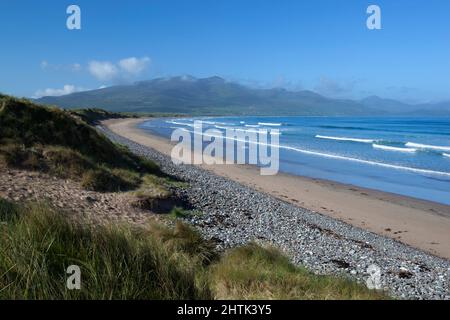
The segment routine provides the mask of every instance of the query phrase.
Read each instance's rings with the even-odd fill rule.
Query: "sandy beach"
[[[285,201],[321,214],[326,215],[372,232],[392,238],[411,246],[450,260],[450,206],[364,188],[323,180],[291,175],[280,173],[274,176],[261,176],[257,167],[243,165],[200,165],[205,169]],[[114,132],[133,141],[152,148],[169,156],[173,145],[168,140],[161,137],[149,134],[137,128],[137,124],[147,119],[117,119],[105,121],[102,124]]]

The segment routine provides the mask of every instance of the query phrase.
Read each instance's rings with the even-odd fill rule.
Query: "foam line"
[[[320,135],[316,135],[315,137],[320,139],[324,139],[342,141],[358,142],[363,143],[373,143],[377,141],[378,140],[370,139],[362,139],[356,138],[340,137],[326,136]]]
[[[414,148],[402,148],[389,146],[376,144],[372,144],[373,148],[378,149],[389,151],[400,152],[414,153],[418,150]]]
[[[433,150],[444,151],[450,151],[450,147],[446,146],[442,146],[430,145],[416,143],[408,142],[405,145],[405,146],[414,148],[423,149]]]
[[[264,122],[260,122],[257,124],[264,126],[280,126],[283,124],[279,123],[270,123]]]

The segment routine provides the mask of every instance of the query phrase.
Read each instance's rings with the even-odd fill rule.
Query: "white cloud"
[[[151,61],[149,57],[138,58],[134,57],[130,57],[130,58],[123,59],[119,61],[118,65],[123,71],[132,75],[138,75],[144,71],[149,65]]]
[[[88,69],[91,74],[92,75],[99,80],[103,81],[120,80],[127,79],[139,76],[142,73],[149,67],[151,61],[149,57],[138,58],[134,57],[131,57],[120,60],[118,63],[113,63],[109,61],[91,61],[89,64]]]
[[[40,66],[43,71],[50,72],[57,72],[61,71],[70,72],[78,72],[87,70],[90,74],[100,81],[117,82],[133,80],[142,74],[146,70],[147,70],[151,63],[151,59],[147,56],[140,58],[134,57],[130,57],[122,59],[117,62],[105,61],[98,61],[94,60],[90,61],[86,67],[79,63],[65,64],[55,64],[51,63],[46,60],[41,61]]]
[[[98,79],[103,81],[106,80],[110,80],[114,78],[118,75],[119,71],[117,67],[113,64],[111,62],[107,62],[91,61],[89,64],[88,69],[91,74]]]
[[[46,96],[60,96],[69,94],[82,91],[86,91],[83,88],[74,86],[75,85],[64,85],[62,89],[46,88],[48,89],[41,90],[37,90],[34,95],[33,98],[38,98]]]

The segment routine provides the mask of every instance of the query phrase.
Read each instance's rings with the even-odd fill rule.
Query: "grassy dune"
[[[63,215],[42,204],[36,204],[20,207],[0,201],[0,216],[2,221],[0,237],[0,299],[204,299],[210,297],[207,288],[196,284],[196,266],[188,253],[174,246],[164,244],[172,239],[157,237],[145,229],[134,229],[129,226],[86,226],[70,220]],[[82,278],[82,289],[70,291],[66,287],[66,268],[71,265],[80,265]]]
[[[42,171],[61,177],[80,181],[85,189],[97,191],[123,191],[137,188],[142,183],[142,177],[147,174],[160,175],[158,167],[151,161],[138,157],[122,146],[113,143],[72,112],[65,111],[55,108],[39,106],[28,101],[0,95],[0,166]],[[93,119],[95,110],[89,110],[89,117]],[[100,116],[104,115],[98,111]]]

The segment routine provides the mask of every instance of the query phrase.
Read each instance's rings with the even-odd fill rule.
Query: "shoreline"
[[[335,219],[382,236],[388,237],[413,247],[443,258],[450,259],[450,206],[413,198],[336,182],[281,173],[274,176],[260,176],[258,167],[247,165],[200,165],[198,166],[217,175],[237,182],[243,185],[294,205]],[[150,119],[115,119],[103,121],[102,125],[119,135],[169,156],[173,145],[168,139],[146,132],[136,127],[139,123]]]

